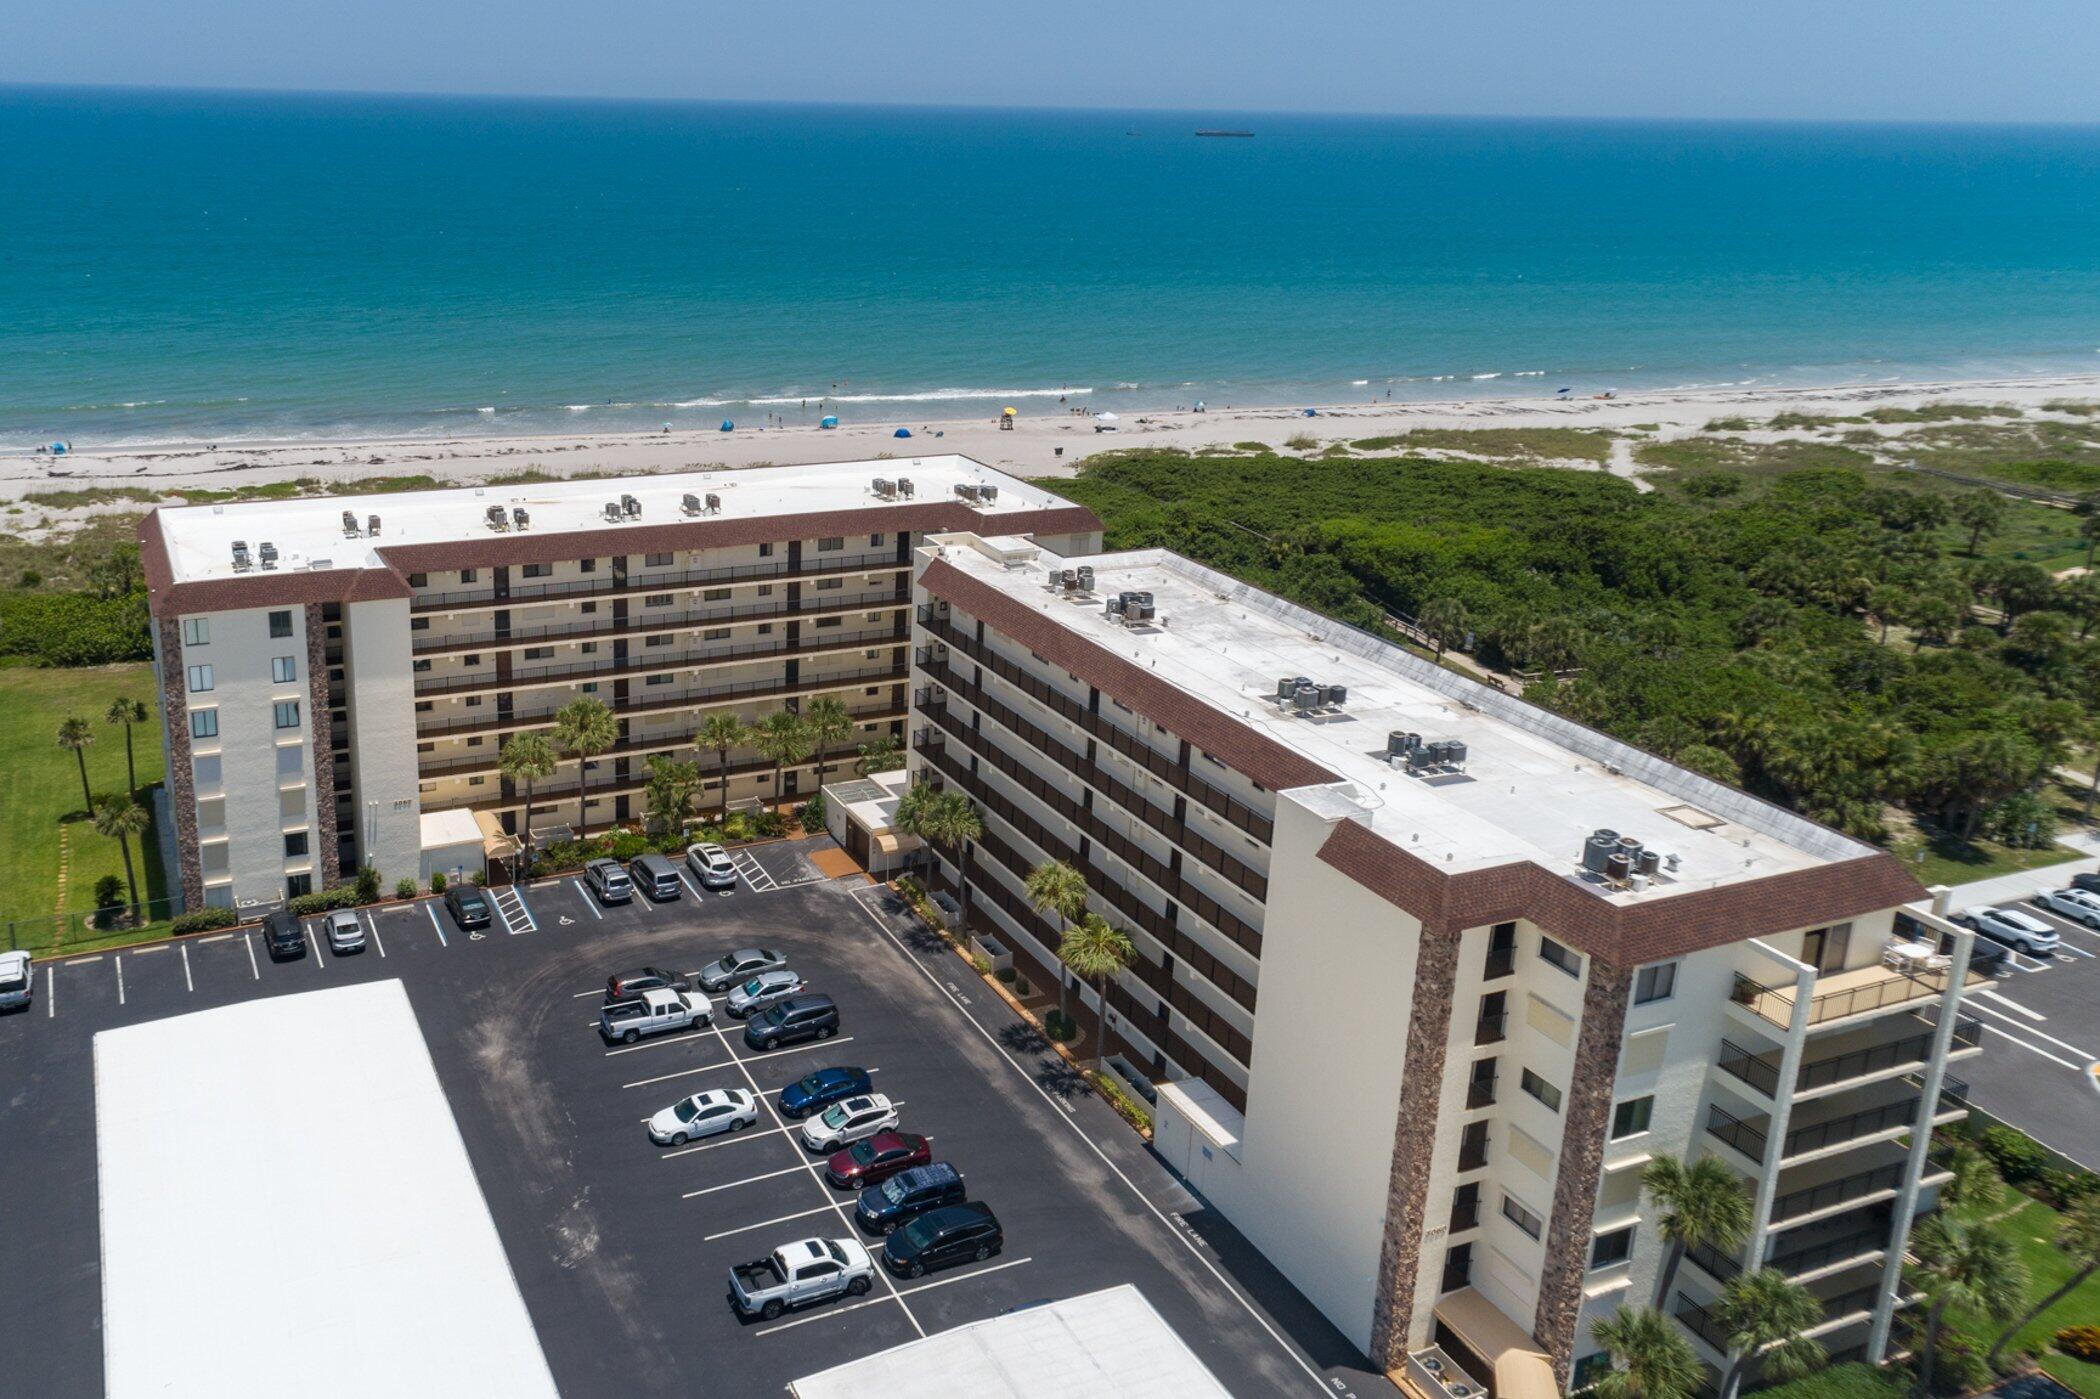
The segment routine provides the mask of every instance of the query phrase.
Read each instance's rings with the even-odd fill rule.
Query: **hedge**
[[[347,884],[339,884],[326,889],[289,899],[285,906],[288,912],[301,917],[333,910],[357,907],[359,901],[357,887]]]
[[[23,657],[45,666],[82,666],[150,659],[151,649],[146,593],[138,591],[107,599],[88,592],[0,592],[0,655]]]
[[[234,925],[240,921],[240,916],[235,909],[228,907],[206,907],[179,915],[172,920],[170,927],[172,933],[180,935],[202,932]]]

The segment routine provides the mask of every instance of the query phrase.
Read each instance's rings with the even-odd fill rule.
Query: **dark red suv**
[[[927,1138],[914,1134],[885,1130],[841,1150],[828,1157],[826,1175],[835,1186],[857,1190],[880,1182],[905,1169],[930,1162],[930,1146]]]

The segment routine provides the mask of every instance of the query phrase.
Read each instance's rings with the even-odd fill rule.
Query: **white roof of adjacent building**
[[[428,811],[420,813],[420,835],[421,849],[427,852],[463,845],[481,846],[484,836],[474,812],[466,807],[440,811]]]
[[[555,1395],[555,1387],[411,1008],[398,980],[269,998],[98,1033],[94,1045],[106,1391],[113,1399],[301,1395],[346,1397],[402,1393]]]
[[[1578,870],[1584,838],[1606,827],[1680,858],[1677,870],[1662,872],[1654,891],[1679,893],[1868,855],[1872,848],[1436,665],[1375,638],[1163,550],[1063,559],[1044,551],[1017,563],[1009,550],[981,550],[970,535],[935,535],[945,561],[1338,775],[1348,785],[1310,794],[1313,805],[1366,820],[1382,837],[1454,872],[1529,859],[1557,872]],[[1464,772],[1410,776],[1384,757],[1389,730],[1466,743]],[[1279,679],[1299,676],[1348,689],[1340,707],[1304,716],[1276,702]],[[1106,613],[1104,598],[1126,590],[1153,593],[1157,623],[1128,628]],[[1082,597],[1050,591],[1045,578],[1051,564],[1094,568],[1094,593]]]
[[[1202,1399],[1228,1396],[1225,1388],[1134,1285],[1127,1284],[1036,1306],[943,1331],[793,1382],[788,1389],[798,1399],[858,1399],[877,1394],[894,1399],[1069,1399],[1080,1394],[1090,1399]]]
[[[642,525],[857,509],[868,510],[872,529],[885,509],[954,500],[958,483],[997,486],[997,500],[973,507],[988,514],[1062,507],[1070,502],[967,457],[941,454],[831,463],[558,481],[164,508],[158,514],[176,583],[235,576],[231,544],[245,540],[253,554],[266,539],[279,551],[278,572],[380,567],[375,551],[389,546],[488,539],[487,507],[525,508],[533,536],[608,528],[603,507],[627,493],[642,503]],[[682,502],[687,494],[721,496],[719,515],[686,516]],[[901,477],[914,483],[911,500],[875,496],[872,481]],[[356,517],[361,534],[346,537],[341,518],[346,509]],[[382,518],[378,537],[363,533],[372,514]]]

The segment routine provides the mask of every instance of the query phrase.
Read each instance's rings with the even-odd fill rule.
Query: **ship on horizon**
[[[1250,130],[1222,129],[1198,129],[1193,134],[1198,137],[1211,137],[1252,138],[1255,133]]]

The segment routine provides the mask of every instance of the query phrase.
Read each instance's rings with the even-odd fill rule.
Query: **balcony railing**
[[[1478,1227],[1480,1216],[1477,1194],[1471,1197],[1454,1199],[1447,1232],[1454,1235]]]
[[[674,691],[643,689],[644,699],[629,699],[612,706],[621,719],[656,712],[722,705],[904,682],[909,672],[899,664],[800,677],[793,685],[774,678],[678,689]],[[491,713],[485,718],[445,723],[418,724],[417,738],[425,740],[508,729],[526,729],[553,725],[556,711],[551,709],[530,714]]]
[[[1495,1104],[1497,1093],[1497,1079],[1492,1075],[1484,1079],[1469,1080],[1465,1107],[1470,1110],[1487,1107]]]
[[[820,604],[789,605],[783,601],[734,606],[719,605],[672,612],[649,610],[630,612],[628,616],[595,615],[566,622],[527,627],[493,628],[468,634],[453,632],[415,632],[412,650],[420,657],[541,644],[562,644],[682,630],[745,625],[770,621],[800,621],[859,612],[901,611],[909,604],[889,593],[847,599],[826,599]]]
[[[1744,1270],[1740,1260],[1721,1252],[1709,1243],[1702,1242],[1688,1249],[1685,1256],[1719,1282],[1724,1284],[1730,1281]]]
[[[1817,1024],[1896,1006],[1943,997],[1952,981],[1950,971],[1905,971],[1878,965],[1829,974],[1810,995],[1808,1023]],[[1796,988],[1767,986],[1739,973],[1735,977],[1733,999],[1779,1028],[1790,1026],[1797,998]],[[1980,975],[1969,980],[1981,981]]]
[[[1935,1033],[1929,1028],[1920,1033],[1887,1043],[1825,1057],[1802,1065],[1796,1080],[1797,1091],[1822,1087],[1909,1064],[1922,1063],[1929,1057]],[[1724,1039],[1717,1066],[1768,1096],[1776,1096],[1779,1087],[1778,1055],[1755,1053]],[[1955,1023],[1950,1047],[1974,1047],[1980,1043],[1981,1021],[1966,1016]]]
[[[1506,1011],[1480,1014],[1476,1021],[1474,1044],[1479,1047],[1500,1042],[1505,1038],[1508,1015]]]
[[[1850,1290],[1837,1296],[1822,1301],[1825,1326],[1861,1312],[1871,1312],[1878,1304],[1880,1289],[1878,1283]]]
[[[1897,1162],[1789,1193],[1774,1199],[1770,1217],[1776,1223],[1828,1209],[1850,1201],[1900,1187],[1905,1173],[1905,1162]]]
[[[1686,1328],[1702,1338],[1720,1354],[1729,1354],[1731,1347],[1728,1332],[1722,1327],[1709,1310],[1680,1292],[1677,1296],[1676,1317]]]
[[[1515,967],[1515,946],[1499,947],[1491,946],[1486,953],[1483,970],[1483,979],[1490,981],[1499,979],[1513,974]]]
[[[793,566],[783,557],[750,564],[668,573],[652,573],[620,583],[610,572],[553,583],[514,584],[503,597],[496,597],[493,578],[488,586],[440,593],[422,593],[411,601],[411,612],[422,613],[496,606],[517,606],[559,599],[655,592],[723,582],[783,580],[841,573],[895,571],[910,567],[909,561],[901,561],[892,550]]]
[[[1447,1262],[1442,1272],[1440,1294],[1448,1293],[1468,1286],[1470,1281],[1470,1260],[1460,1262]]]
[[[1706,1129],[1708,1133],[1725,1142],[1753,1160],[1763,1161],[1768,1143],[1767,1132],[1736,1117],[1718,1105],[1710,1104]]]
[[[1484,1132],[1462,1141],[1458,1164],[1459,1170],[1464,1171],[1479,1169],[1486,1166],[1489,1156],[1488,1142]]]
[[[1842,1117],[1793,1129],[1786,1134],[1783,1156],[1791,1157],[1821,1150],[1893,1128],[1913,1126],[1918,1116],[1918,1100],[1906,1099],[1846,1115]]]
[[[1868,1255],[1887,1249],[1891,1225],[1885,1221],[1875,1226],[1850,1232],[1840,1237],[1788,1250],[1774,1255],[1766,1266],[1790,1277],[1816,1271],[1835,1263]]]
[[[648,673],[765,662],[896,644],[902,637],[894,630],[804,636],[792,643],[783,640],[715,648],[701,653],[653,656],[647,654],[618,663],[609,658],[564,664],[510,669],[507,674],[496,670],[466,675],[418,678],[414,688],[415,698],[424,699],[465,692],[506,690],[569,681],[606,681]]]

